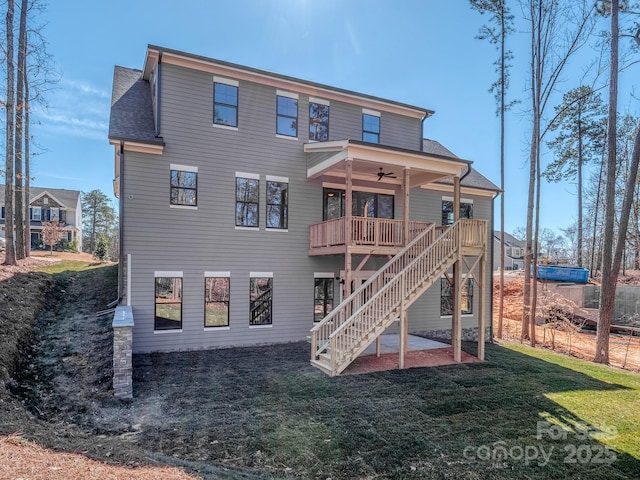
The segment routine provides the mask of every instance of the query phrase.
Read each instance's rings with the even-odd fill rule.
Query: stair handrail
[[[446,230],[436,239],[432,243],[421,255],[412,260],[409,264],[381,288],[344,322],[340,326],[334,330],[330,336],[330,340],[334,337],[338,337],[355,322],[357,318],[379,298],[386,294],[388,290],[395,287],[399,284],[406,283],[406,276],[417,264],[430,254],[432,250],[436,249],[443,240],[451,240],[449,252],[451,253],[458,249],[460,245],[459,237],[460,223],[458,221]],[[383,317],[393,312],[399,305],[401,299],[398,298],[387,312],[381,312],[381,316]],[[437,259],[443,259],[447,257],[441,255]]]
[[[310,331],[313,340],[317,341],[317,333],[339,316],[344,316],[344,311],[348,305],[354,301],[357,297],[370,288],[373,283],[386,275],[396,275],[404,266],[395,271],[392,267],[404,259],[407,253],[418,244],[421,244],[418,248],[418,251],[423,250],[434,240],[435,230],[435,224],[430,224],[425,230],[418,235],[399,252],[380,268],[377,273],[373,275],[369,279],[356,289],[317,324]],[[312,353],[316,355],[325,349],[328,345],[329,335],[327,335],[325,341],[322,346]],[[338,325],[334,325],[332,331],[345,322],[347,318],[338,319]],[[350,310],[354,311],[366,302],[363,302],[355,308]],[[426,239],[426,246],[420,243]],[[371,296],[376,292],[371,292]]]

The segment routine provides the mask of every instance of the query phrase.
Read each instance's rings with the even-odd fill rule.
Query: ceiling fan
[[[385,177],[390,178],[397,178],[394,174],[393,172],[389,172],[385,173],[382,166],[381,168],[380,166],[380,170],[378,173],[377,171],[378,181]]]

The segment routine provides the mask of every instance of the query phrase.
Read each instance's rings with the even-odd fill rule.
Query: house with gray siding
[[[115,193],[120,203],[120,304],[131,308],[133,319],[133,352],[176,351],[311,340],[311,364],[334,376],[384,332],[400,332],[401,364],[408,332],[449,337],[459,360],[461,336],[470,332],[478,339],[480,358],[491,311],[491,233],[493,199],[500,189],[473,169],[470,161],[461,159],[434,140],[423,139],[423,122],[433,114],[432,110],[171,49],[149,45],[141,70],[115,66],[108,141],[114,146]]]
[[[29,190],[29,202],[28,200],[31,248],[44,247],[42,233],[44,222],[57,220],[63,224],[63,230],[60,240],[75,245],[77,251],[82,251],[82,219],[81,192],[76,190],[60,189],[31,186]],[[5,231],[5,185],[0,185],[0,230]]]
[[[517,239],[507,232],[503,232],[504,236],[504,268],[507,270],[520,270],[524,268],[524,259],[526,248],[526,242]],[[493,231],[494,253],[494,261],[493,270],[500,270],[500,251],[501,231]]]

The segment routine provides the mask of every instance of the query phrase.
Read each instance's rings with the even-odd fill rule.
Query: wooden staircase
[[[332,376],[339,374],[399,317],[401,308],[406,309],[414,302],[446,272],[461,255],[461,236],[466,220],[460,220],[448,228],[443,230],[432,225],[419,235],[388,262],[366,282],[356,290],[311,330],[311,364]]]

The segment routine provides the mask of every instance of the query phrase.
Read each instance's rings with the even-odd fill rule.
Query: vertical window
[[[174,330],[182,328],[182,277],[180,272],[156,272],[155,281],[155,313],[154,330]]]
[[[276,134],[285,136],[297,137],[298,100],[289,96],[285,96],[277,95],[277,121]]]
[[[275,229],[288,229],[288,178],[280,178],[267,176],[266,189],[266,228]]]
[[[469,277],[463,279],[461,286],[461,303],[460,308],[462,314],[473,314],[473,279]],[[453,289],[447,278],[441,278],[441,302],[440,315],[444,316],[453,315]]]
[[[36,221],[41,221],[42,219],[42,207],[40,206],[35,206],[31,208],[31,220]]]
[[[197,167],[191,167],[171,164],[170,169],[170,205],[197,207]]]
[[[218,79],[214,76],[214,114],[213,123],[219,125],[233,127],[237,127],[238,123],[238,81]],[[217,80],[224,80],[222,81],[215,81]]]
[[[56,220],[61,221],[60,210],[58,207],[50,207],[48,211],[48,221],[52,221]]]
[[[235,225],[239,227],[258,227],[259,213],[259,176],[256,175],[246,176],[248,174],[236,174],[236,221]]]
[[[344,216],[344,202],[345,192],[342,190],[325,188],[324,190],[323,220],[327,220],[339,218]]]
[[[333,275],[322,278],[314,278],[314,322],[317,322],[321,320],[332,311],[334,300],[334,284]]]
[[[443,198],[442,205],[442,225],[452,225],[454,222],[454,211],[453,207],[454,203],[452,199],[448,198]],[[473,202],[461,200],[460,205],[459,218],[464,218],[469,219],[473,218]]]
[[[272,304],[273,298],[272,294],[273,288],[273,277],[271,273],[250,273],[250,326],[272,325]]]
[[[205,311],[204,322],[204,327],[229,327],[229,321],[230,282],[230,272],[211,272],[205,273],[204,300]]]
[[[317,141],[327,141],[329,138],[329,104],[322,101],[310,99],[309,108],[309,139]]]
[[[363,111],[362,120],[362,140],[366,142],[379,144],[380,128],[380,113],[367,110]]]

